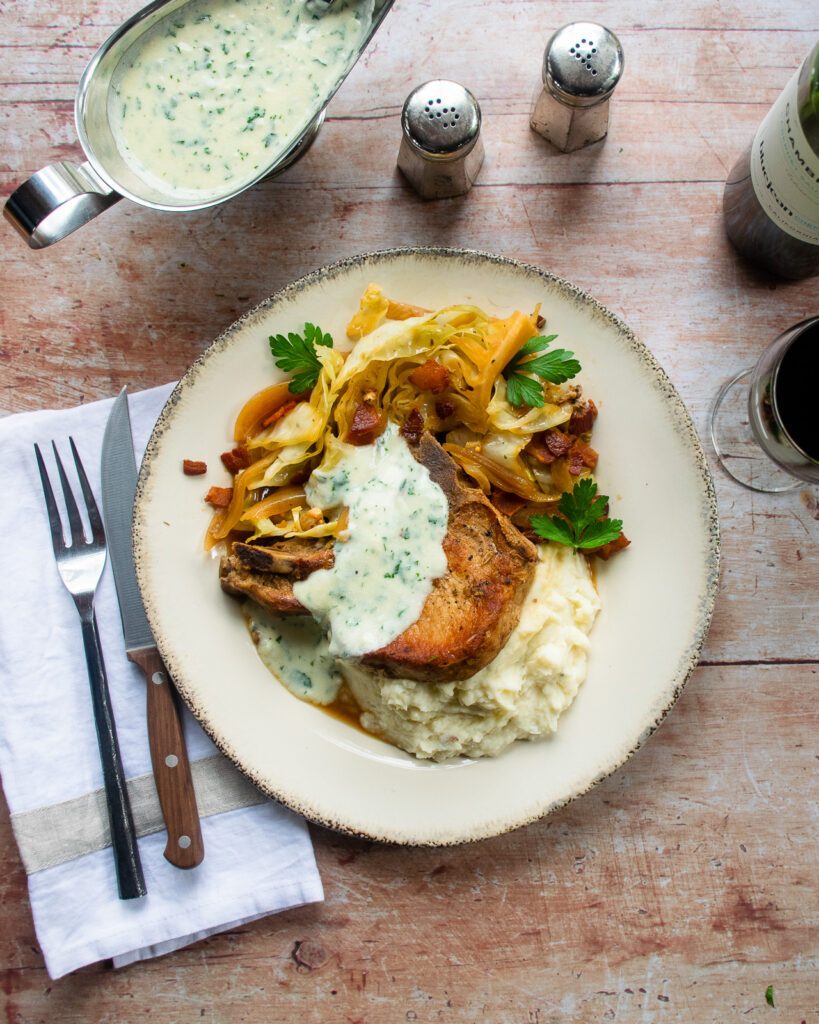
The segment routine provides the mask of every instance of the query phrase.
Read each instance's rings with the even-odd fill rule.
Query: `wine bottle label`
[[[819,158],[808,142],[799,119],[797,97],[799,73],[798,70],[761,124],[755,136],[751,151],[751,179],[757,198],[770,219],[788,234],[807,243],[819,245]]]

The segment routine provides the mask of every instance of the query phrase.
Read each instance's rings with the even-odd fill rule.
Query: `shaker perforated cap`
[[[441,159],[451,159],[465,156],[474,146],[480,133],[481,119],[480,108],[476,99],[470,91],[456,82],[445,80],[433,80],[414,89],[407,98],[402,111],[402,130],[407,141],[426,158]]]
[[[621,44],[613,32],[596,23],[576,22],[565,26],[556,31],[547,43],[544,55],[543,82],[558,98],[569,104],[585,106],[599,102],[610,95],[622,75],[624,60]]]

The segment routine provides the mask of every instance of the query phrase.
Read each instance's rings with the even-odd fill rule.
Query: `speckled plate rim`
[[[684,402],[660,363],[626,323],[587,292],[549,271],[529,263],[485,251],[454,247],[396,247],[369,251],[322,266],[288,284],[253,307],[221,332],[194,362],[178,382],[158,418],[147,445],[140,470],[136,492],[133,537],[137,576],[148,616],[160,652],[181,696],[218,749],[242,771],[262,792],[315,823],[346,834],[395,845],[443,847],[473,842],[510,832],[538,820],[581,797],[624,765],[657,729],[674,706],[698,661],[712,618],[719,583],[720,561],[720,530],[715,487],[698,434]],[[612,327],[642,363],[663,395],[668,411],[686,441],[695,463],[700,485],[700,513],[706,526],[705,585],[692,638],[666,688],[664,700],[610,764],[593,776],[588,783],[522,817],[496,819],[474,833],[438,838],[415,834],[400,835],[355,827],[321,812],[296,792],[288,791],[243,762],[197,700],[195,689],[184,675],[169,639],[164,636],[155,615],[146,578],[145,504],[154,461],[169,430],[173,429],[176,407],[210,358],[230,345],[238,330],[306,289],[348,273],[351,269],[371,267],[407,257],[451,258],[509,268],[560,289],[566,297]]]

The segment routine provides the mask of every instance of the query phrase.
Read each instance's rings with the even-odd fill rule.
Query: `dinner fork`
[[[99,511],[73,439],[69,439],[91,531],[91,539],[87,540],[79,510],[55,443],[52,444],[69,523],[71,544],[65,542],[61,518],[39,446],[34,445],[49,520],[52,543],[59,573],[76,606],[80,618],[102,769],[120,899],[134,899],[145,895],[146,891],[116,731],[94,607],[95,594],[106,560],[105,534]]]

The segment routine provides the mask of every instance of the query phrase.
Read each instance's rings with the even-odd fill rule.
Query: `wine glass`
[[[733,479],[749,489],[771,493],[787,491],[800,486],[800,481],[819,482],[819,316],[813,316],[788,328],[769,344],[754,367],[743,371],[724,384],[718,392],[712,409],[710,425],[711,440],[722,467]]]

